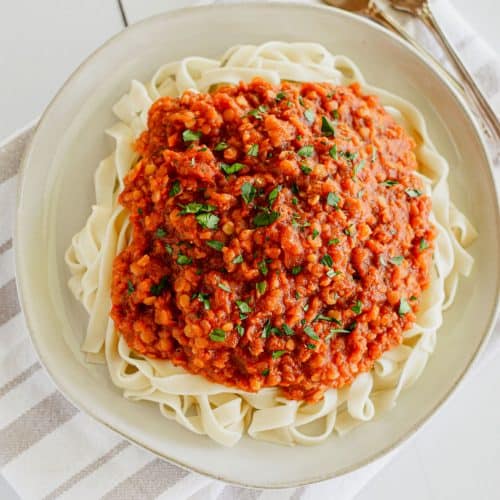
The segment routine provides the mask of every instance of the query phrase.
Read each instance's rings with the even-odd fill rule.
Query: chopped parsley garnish
[[[322,314],[318,314],[313,320],[313,322],[317,321],[321,321],[336,322],[338,321],[336,319]]]
[[[261,337],[264,338],[268,338],[271,331],[271,325],[270,320],[267,320],[264,326],[263,331]]]
[[[301,106],[305,106],[303,99],[303,97],[299,95],[298,100]]]
[[[312,233],[312,239],[315,239],[320,234],[318,230],[314,229]]]
[[[208,246],[218,251],[221,251],[224,246],[224,243],[220,241],[214,240],[208,240],[207,243]]]
[[[395,180],[391,180],[389,179],[380,183],[381,185],[391,187],[389,186],[393,186],[399,184],[399,182]]]
[[[336,245],[340,243],[340,240],[337,238],[333,238],[328,241],[328,245],[330,246],[331,245]]]
[[[354,313],[359,314],[362,312],[363,305],[361,301],[359,300],[357,300],[354,306],[351,307],[351,309]]]
[[[256,190],[253,184],[249,182],[246,182],[242,185],[241,190],[241,194],[244,201],[248,204],[252,202],[256,194]]]
[[[200,293],[195,293],[192,297],[201,301],[203,305],[205,310],[210,310],[210,303],[209,299],[210,295],[205,293]]]
[[[181,189],[181,186],[179,180],[175,180],[173,183],[171,188],[169,192],[169,196],[172,197],[173,197],[180,193]]]
[[[329,192],[327,196],[327,205],[334,207],[338,207],[338,203],[340,202],[340,198],[337,193]]]
[[[137,212],[139,215],[143,215],[143,210],[142,208],[138,208]]]
[[[239,264],[244,262],[243,256],[241,254],[237,256],[232,260],[233,265],[234,264]]]
[[[270,372],[269,368],[265,368],[267,369],[264,369],[261,373],[262,376],[266,376],[269,375],[269,370]]]
[[[257,119],[260,120],[262,120],[262,113],[265,113],[267,110],[268,109],[264,106],[262,105],[257,108],[249,111],[247,114],[248,116],[252,116]]]
[[[334,335],[341,333],[345,334],[350,333],[350,330],[342,329],[330,329],[330,330],[326,337],[325,336],[325,341],[329,341]]]
[[[401,316],[403,316],[408,313],[412,310],[411,307],[405,298],[401,298],[400,301],[399,309],[398,310],[398,314]]]
[[[245,332],[244,327],[242,325],[238,324],[235,328],[239,336],[243,336]]]
[[[150,293],[155,296],[158,296],[162,294],[166,287],[168,282],[168,278],[165,276],[161,278],[159,283],[157,284],[153,284],[150,288]]]
[[[332,145],[334,146],[329,150],[329,154],[332,159],[337,160],[338,158],[337,150],[337,146],[336,145]]]
[[[333,270],[335,269],[329,269],[326,274],[329,278],[332,278],[340,274],[342,274],[338,271]]]
[[[231,292],[231,288],[225,284],[223,283],[219,283],[218,286],[219,288],[228,293],[230,293]]]
[[[253,157],[257,157],[259,152],[259,146],[258,144],[254,144],[248,149],[247,154],[247,155]]]
[[[196,131],[192,131],[188,129],[186,129],[182,134],[182,138],[184,142],[191,142],[199,140],[202,134],[201,132]]]
[[[213,214],[207,213],[202,213],[197,215],[196,214],[196,219],[199,224],[203,227],[207,229],[216,229],[219,221],[219,217]]]
[[[333,116],[335,120],[338,120],[339,118],[339,113],[337,109],[336,108],[333,112]]]
[[[321,130],[324,136],[335,136],[335,130],[333,124],[324,116],[322,116],[322,121]]]
[[[310,157],[313,155],[314,151],[314,147],[311,145],[307,145],[302,147],[297,151],[297,154],[302,157]]]
[[[173,253],[173,249],[171,245],[167,243],[163,246],[165,246],[165,251],[166,249],[167,253],[171,255]]]
[[[308,325],[309,326],[304,327],[304,333],[314,340],[319,340],[319,338],[312,327]]]
[[[214,148],[215,151],[222,151],[228,148],[228,144],[224,142],[219,142]]]
[[[267,226],[271,224],[276,221],[279,217],[279,212],[275,211],[263,211],[258,214],[254,217],[253,222],[254,226],[258,227]]]
[[[293,205],[297,205],[298,203],[298,199],[295,197],[292,198],[292,203]]]
[[[216,328],[209,334],[209,338],[213,341],[218,342],[222,342],[226,340],[226,333],[223,329]]]
[[[300,168],[304,174],[308,175],[309,174],[312,172],[312,168],[306,165],[301,165]]]
[[[220,163],[220,167],[226,175],[230,175],[234,174],[243,169],[247,166],[241,163],[235,163],[231,165],[223,163]]]
[[[166,236],[166,231],[162,228],[158,228],[155,232],[155,237],[158,238],[162,238]]]
[[[354,152],[343,151],[339,152],[339,155],[343,157],[348,161],[352,161],[357,158],[358,154],[359,153],[355,152]]]
[[[261,294],[265,293],[265,292],[267,288],[267,283],[266,281],[263,281],[256,283],[256,287],[257,291]]]
[[[320,263],[328,267],[332,267],[333,263],[333,259],[332,258],[329,254],[325,254],[320,260]]]
[[[396,256],[389,259],[389,261],[393,264],[398,265],[398,266],[403,262],[404,258],[403,256]]]
[[[263,260],[259,262],[257,266],[259,270],[263,276],[267,276],[268,272],[268,269],[267,264],[265,260]]]
[[[423,238],[420,241],[419,246],[419,250],[422,251],[428,248],[429,246],[427,241]]]
[[[285,335],[290,336],[294,335],[295,333],[292,328],[290,328],[287,324],[283,324],[282,329],[285,334]]]
[[[285,350],[277,350],[272,352],[272,359],[277,359],[284,355],[287,351]]]
[[[306,347],[311,350],[315,350],[316,349],[316,345],[312,343],[308,343],[307,342]]]
[[[135,291],[135,288],[131,280],[127,280],[127,291],[129,295]]]
[[[353,173],[354,179],[364,167],[366,163],[365,159],[363,159],[354,167]]]
[[[409,300],[413,301],[417,300],[417,297],[416,296],[412,295]]]
[[[203,204],[195,202],[192,202],[182,207],[181,215],[192,214],[198,214],[204,212],[210,212],[215,210],[216,208],[215,206],[208,204]]]
[[[178,254],[176,261],[179,265],[187,265],[192,263],[192,259],[189,257],[183,254]]]
[[[304,113],[305,118],[306,120],[309,124],[313,124],[315,120],[315,114],[313,110],[309,109],[307,109]]]
[[[406,194],[411,198],[413,198],[421,196],[422,193],[418,190],[413,188],[409,188],[405,190]]]
[[[285,93],[281,92],[280,92],[276,95],[275,100],[279,102],[279,101],[283,100],[286,96]]]
[[[297,275],[302,271],[302,267],[300,266],[293,266],[291,270],[292,275]]]
[[[278,185],[271,191],[268,197],[269,205],[272,205],[276,199],[279,193],[282,189],[282,185]]]
[[[252,310],[250,306],[249,306],[247,302],[240,300],[236,300],[236,303],[241,313],[247,314],[252,312]]]

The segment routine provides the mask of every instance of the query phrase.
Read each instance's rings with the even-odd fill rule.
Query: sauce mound
[[[141,158],[128,174],[119,201],[128,210],[133,229],[133,241],[114,260],[112,286],[112,319],[132,350],[141,355],[168,360],[210,380],[249,391],[271,386],[280,387],[287,398],[311,401],[319,400],[326,389],[347,386],[361,372],[367,372],[384,352],[401,343],[403,332],[413,326],[421,295],[429,283],[435,228],[429,221],[431,203],[416,173],[415,143],[372,95],[364,95],[357,84],[346,86],[313,83],[272,85],[256,78],[250,84],[224,85],[208,94],[187,92],[178,98],[160,98],[149,111],[148,127],[134,145]]]

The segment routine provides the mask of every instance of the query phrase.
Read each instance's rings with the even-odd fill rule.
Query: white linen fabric
[[[299,499],[333,498],[341,500],[353,497],[397,452],[355,472],[333,480],[303,488],[267,492],[233,487],[178,468],[130,444],[77,410],[60,395],[39,364],[29,340],[17,302],[12,244],[12,235],[19,158],[31,134],[31,126],[0,144],[0,335],[3,340],[0,349],[0,462],[1,472],[20,496],[28,499],[51,498],[101,498],[140,499],[147,498],[178,499]],[[500,112],[500,62],[493,50],[482,41],[456,12],[448,0],[442,0],[435,6],[435,12],[495,107]],[[154,1],[144,2],[128,0],[124,8],[134,3],[134,12],[144,17],[153,11],[156,3],[164,9],[207,2]],[[498,325],[482,359],[483,363],[500,353],[500,331]],[[410,28],[423,43],[428,43],[429,37],[412,21]],[[500,180],[500,162],[496,159],[496,181]],[[129,20],[137,19],[129,14]]]

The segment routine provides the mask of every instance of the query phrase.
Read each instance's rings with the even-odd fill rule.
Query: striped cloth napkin
[[[355,472],[337,479],[302,488],[276,491],[249,490],[228,485],[185,470],[161,460],[124,440],[76,409],[61,396],[38,362],[30,342],[17,301],[12,238],[18,166],[22,152],[32,133],[32,124],[0,145],[0,340],[0,465],[2,474],[21,498],[32,499],[50,498],[87,499],[101,498],[112,499],[177,499],[260,500],[334,498],[338,500],[351,499],[395,455],[397,451]],[[494,51],[478,37],[452,7],[448,0],[437,1],[434,11],[496,109],[500,112],[500,63]],[[166,8],[166,0],[125,0],[124,5],[130,23]],[[407,28],[440,59],[444,57],[432,39],[417,23],[411,21]],[[498,327],[483,358],[491,358],[500,352],[500,331]],[[169,0],[168,8],[210,2]],[[500,180],[500,159],[496,158],[496,180]]]

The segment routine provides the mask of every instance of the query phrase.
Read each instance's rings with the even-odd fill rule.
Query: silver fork
[[[428,0],[390,0],[390,3],[393,8],[416,16],[425,23],[447,52],[451,59],[456,69],[463,79],[465,93],[469,99],[474,103],[476,108],[480,111],[480,115],[484,120],[488,128],[489,137],[496,141],[497,146],[500,139],[500,122],[496,114],[475,82],[472,76],[461,60],[458,54],[443,31],[440,27],[430,9]]]

